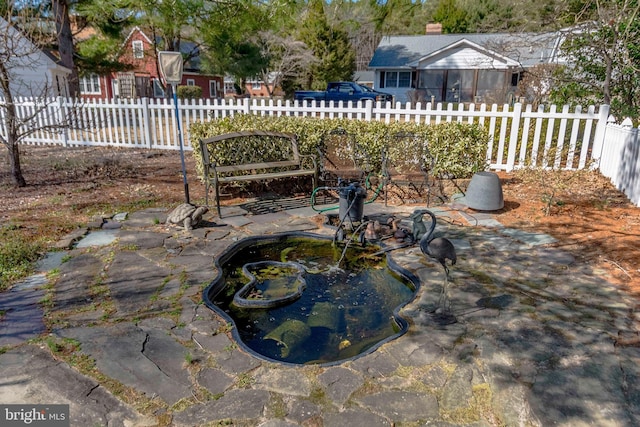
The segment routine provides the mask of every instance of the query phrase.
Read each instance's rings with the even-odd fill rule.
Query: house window
[[[68,89],[68,83],[67,78],[59,75],[55,75],[56,89],[56,95],[63,96],[69,96]]]
[[[164,98],[165,96],[165,92],[160,81],[161,80],[155,79],[153,81],[153,96],[156,98]]]
[[[392,88],[407,88],[411,87],[411,71],[401,71],[403,72],[395,71],[389,71],[387,72],[383,72],[384,75],[382,80],[383,86],[381,87]]]
[[[475,75],[475,70],[448,70],[446,88],[446,95],[445,102],[474,102],[473,94],[474,95],[473,91]]]
[[[216,98],[217,96],[217,87],[216,83],[218,83],[214,80],[210,80],[209,83],[209,94],[210,98]]]
[[[195,80],[193,79],[187,79],[186,81],[186,85],[189,86],[195,86]]]
[[[419,89],[425,90],[426,101],[431,101],[432,96],[435,102],[442,102],[442,91],[445,78],[445,70],[422,70],[420,73],[420,80]]]
[[[132,43],[133,57],[136,59],[141,59],[144,57],[143,42],[139,40],[134,40]]]
[[[55,77],[56,85],[56,90],[55,94],[58,95],[62,94],[61,93],[60,76],[56,75]]]
[[[255,90],[260,90],[262,87],[261,82],[257,81],[254,81],[250,84],[252,84],[252,89]]]
[[[224,93],[227,94],[233,94],[235,93],[235,89],[234,84],[233,82],[225,82],[224,85]]]
[[[96,73],[92,73],[85,76],[81,77],[79,81],[80,91],[81,94],[101,94],[100,78]]]
[[[483,101],[497,101],[503,99],[503,96],[505,88],[505,71],[489,70],[478,70],[478,77],[476,94]]]
[[[117,78],[113,78],[111,82],[112,82],[112,92],[114,97],[119,97],[120,94],[119,89],[119,82]]]
[[[516,72],[511,75],[511,86],[513,87],[517,87],[519,83],[522,79],[523,77],[522,73],[520,73]]]
[[[406,88],[411,87],[411,73],[409,72],[399,72],[398,75],[398,87]]]

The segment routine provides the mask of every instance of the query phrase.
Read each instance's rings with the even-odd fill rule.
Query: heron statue
[[[413,215],[421,215],[428,214],[431,218],[431,224],[427,232],[423,234],[420,239],[419,244],[422,253],[429,257],[436,259],[443,267],[445,272],[445,279],[437,306],[436,312],[440,311],[440,314],[446,317],[448,323],[455,323],[455,317],[450,314],[450,306],[447,295],[447,288],[449,276],[449,269],[445,260],[450,260],[452,265],[456,264],[457,258],[455,248],[451,241],[443,237],[432,238],[436,225],[436,218],[433,212],[426,210],[416,210]]]
[[[436,218],[432,211],[426,210],[419,210],[414,212],[414,215],[419,214],[423,215],[428,214],[431,218],[431,225],[427,232],[422,235],[419,242],[420,248],[423,254],[437,260],[443,266],[447,279],[449,274],[449,269],[446,263],[446,259],[450,260],[452,265],[456,264],[457,258],[455,248],[451,241],[443,237],[433,238],[432,236],[436,226]]]

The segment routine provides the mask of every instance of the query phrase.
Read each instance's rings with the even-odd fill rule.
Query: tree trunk
[[[17,139],[17,131],[16,127],[17,123],[16,109],[12,99],[6,104],[5,109],[6,116],[5,121],[7,131],[6,144],[9,154],[9,159],[12,182],[14,186],[21,187],[26,186],[26,182],[23,176],[21,168],[19,145]]]
[[[603,50],[603,54],[605,65],[605,78],[603,84],[603,100],[604,104],[611,105],[611,88],[613,73],[614,58],[616,54],[615,50],[618,43],[618,35],[614,30],[614,34],[612,35],[613,39],[611,43],[612,48],[607,48],[606,43]]]
[[[73,56],[74,52],[73,39],[70,21],[68,0],[52,0],[53,11],[55,15],[58,47],[61,63],[66,67],[70,69],[71,73],[68,78],[69,96],[75,98],[80,95],[79,80],[77,69],[75,65]]]
[[[15,186],[20,187],[26,186],[26,182],[23,176],[21,168],[20,157],[18,142],[18,132],[17,125],[18,121],[16,109],[9,82],[9,71],[4,63],[0,63],[0,90],[4,98],[4,105],[0,111],[4,117],[3,118],[6,134],[4,138],[0,139],[7,148],[9,152],[9,162],[11,173],[12,182]]]
[[[13,185],[17,187],[26,187],[26,182],[23,176],[21,168],[20,156],[19,151],[19,146],[16,144],[14,144],[9,147],[9,160],[11,171],[11,176]]]
[[[603,100],[604,104],[611,105],[611,86],[612,66],[611,62],[607,57],[607,61],[605,75],[605,79],[603,83]]]
[[[15,111],[15,107],[13,104],[9,104],[5,111],[6,114],[5,123],[7,130],[7,136],[5,141],[4,141],[9,153],[8,157],[11,174],[12,184],[17,187],[26,187],[26,181],[23,176],[21,167],[19,146],[16,140],[15,124],[16,120]]]

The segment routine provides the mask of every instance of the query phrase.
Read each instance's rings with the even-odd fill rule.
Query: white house
[[[393,94],[397,101],[474,102],[512,102],[515,90],[525,70],[537,64],[562,62],[559,53],[561,33],[529,34],[444,34],[438,33],[416,36],[387,36],[382,38],[369,64],[369,68],[375,72],[374,89]]]
[[[374,72],[370,70],[365,70],[367,71],[356,71],[354,74],[353,80],[358,83],[362,85],[364,85],[373,88],[374,84],[374,76],[375,76]]]
[[[12,97],[34,97],[67,96],[69,92],[68,87],[68,77],[71,72],[68,68],[62,66],[59,62],[51,53],[41,49],[19,30],[0,17],[0,60],[3,64],[9,79],[11,93]],[[0,87],[0,97],[5,97],[2,89]]]

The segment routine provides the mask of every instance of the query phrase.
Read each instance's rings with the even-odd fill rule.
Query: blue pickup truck
[[[323,100],[328,102],[333,101],[337,102],[342,101],[346,102],[351,101],[356,102],[360,100],[364,101],[368,100],[385,102],[393,100],[393,96],[389,94],[376,91],[366,86],[353,82],[329,82],[326,91],[295,91],[294,100],[305,101],[309,102],[312,101],[318,102]]]

